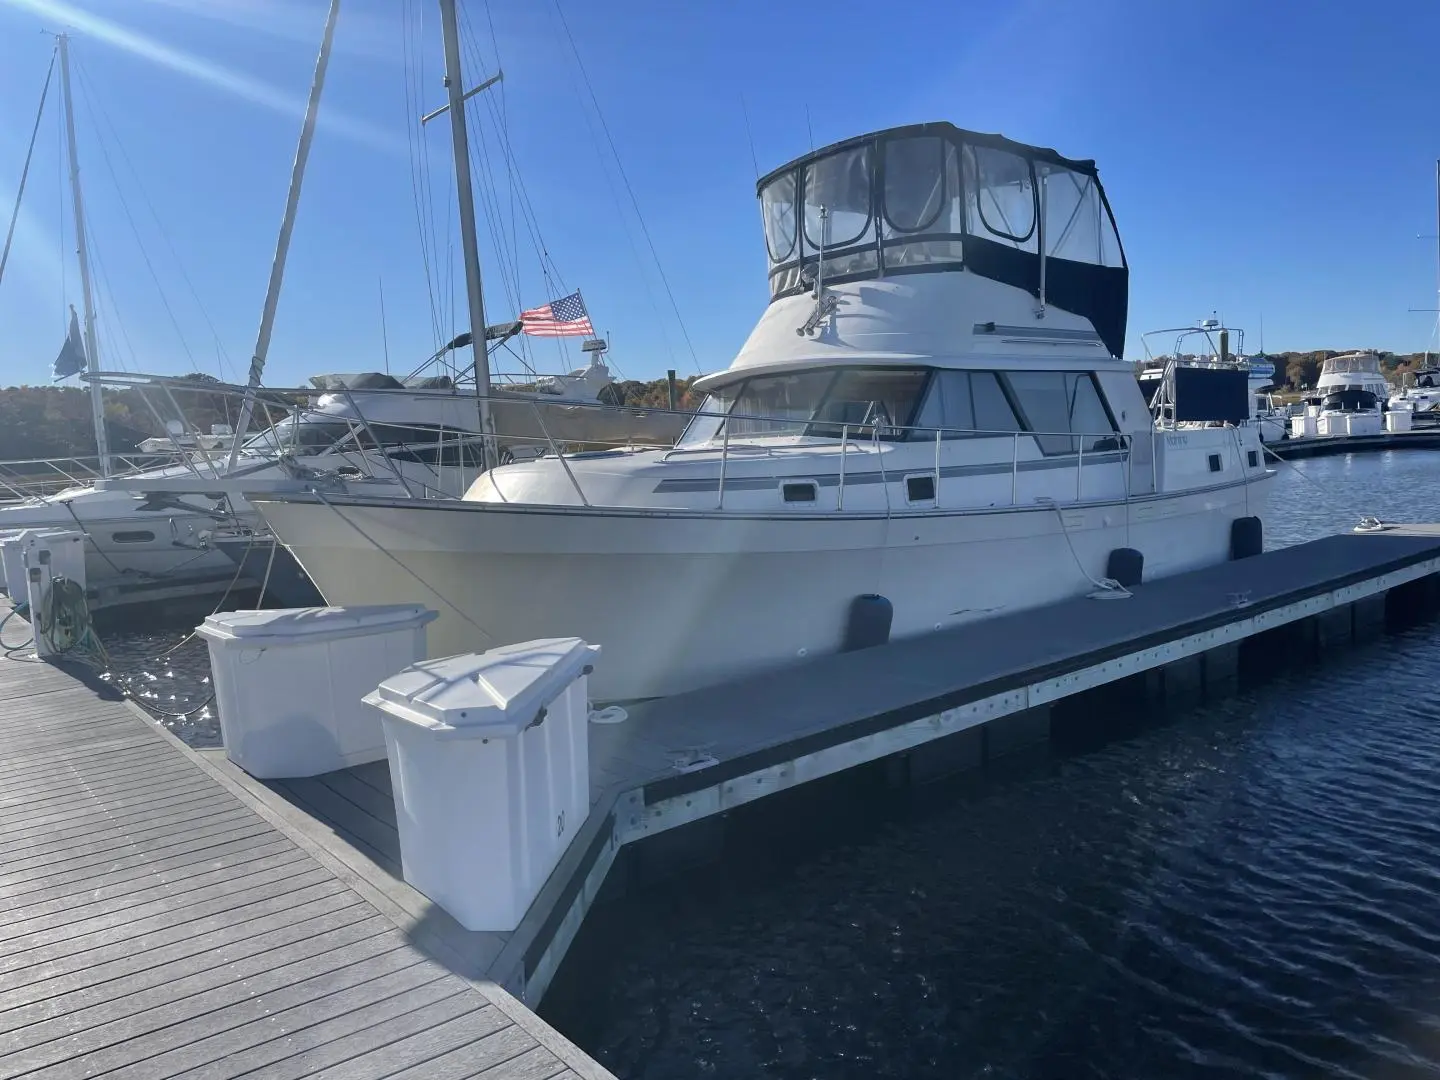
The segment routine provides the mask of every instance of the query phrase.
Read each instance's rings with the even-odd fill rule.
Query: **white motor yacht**
[[[1440,411],[1440,368],[1427,366],[1405,376],[1401,389],[1390,396],[1387,407],[1391,410],[1404,410],[1419,414]]]
[[[1373,351],[1363,350],[1338,355],[1325,360],[1315,386],[1316,395],[1322,397],[1343,389],[1355,389],[1367,392],[1382,402],[1389,400],[1393,390],[1381,371],[1379,355]]]
[[[761,179],[758,189],[769,261],[770,303],[731,367],[698,381],[708,398],[674,449],[548,455],[483,473],[461,501],[403,499],[360,491],[256,495],[255,505],[332,604],[424,602],[441,613],[428,632],[432,656],[551,636],[577,635],[605,649],[590,683],[596,699],[616,701],[671,694],[841,649],[856,599],[878,594],[891,605],[893,636],[914,635],[1090,592],[1122,596],[1107,579],[1117,550],[1141,554],[1146,580],[1228,560],[1236,533],[1255,534],[1270,478],[1241,383],[1221,375],[1220,426],[1154,422],[1123,350],[1129,278],[1121,245],[1094,163],[940,122],[866,134],[806,155]]]

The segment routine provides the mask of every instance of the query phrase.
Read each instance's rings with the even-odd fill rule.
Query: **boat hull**
[[[351,499],[256,501],[257,507],[332,605],[424,602],[440,612],[427,637],[432,657],[536,638],[575,635],[604,647],[590,686],[595,699],[614,701],[674,694],[839,650],[854,597],[878,592],[894,605],[893,637],[917,635],[1009,611],[1038,606],[1095,590],[1114,548],[1131,547],[1143,552],[1147,580],[1229,559],[1233,519],[1260,513],[1269,475],[1209,489],[1123,502],[906,514],[783,516]]]
[[[291,608],[323,606],[325,601],[313,583],[288,551],[268,534],[256,535],[244,534],[210,538],[209,545],[226,557],[243,579],[264,586],[263,598],[278,605]]]
[[[206,516],[175,511],[150,513],[134,510],[135,500],[115,500],[114,507],[78,499],[69,506],[54,502],[26,504],[0,510],[0,529],[75,529],[86,533],[86,565],[87,587],[100,588],[144,580],[179,579],[189,580],[197,591],[223,590],[233,575],[233,566],[223,554],[200,546],[200,534],[214,527],[214,520]]]

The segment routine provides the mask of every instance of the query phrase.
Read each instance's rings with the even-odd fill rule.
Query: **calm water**
[[[621,1077],[925,1078],[1440,1077],[1440,627],[1420,627],[1098,750],[934,789],[922,805],[854,806],[843,827],[758,840],[739,858],[594,912],[546,1003],[549,1016]],[[1347,529],[1361,517],[1440,522],[1440,456],[1414,451],[1280,465],[1267,523],[1271,547]],[[161,662],[185,628],[107,641],[117,669],[154,709],[174,715],[202,706],[210,695],[203,645],[192,641]],[[219,742],[212,708],[166,723],[199,745]]]
[[[214,704],[206,643],[192,635],[193,621],[165,628],[105,635],[104,642],[112,664],[107,677],[143,706],[159,722],[193,747],[216,747],[222,744],[217,713]]]

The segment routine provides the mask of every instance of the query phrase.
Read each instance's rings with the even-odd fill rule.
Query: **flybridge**
[[[1050,305],[1089,319],[1113,356],[1123,353],[1128,301],[1128,270],[1115,222],[1093,161],[1071,160],[1049,150],[937,122],[890,129],[852,138],[801,157],[764,177],[758,183],[768,254],[772,300],[814,290],[823,304],[823,286],[899,275],[965,271],[1024,290],[1034,297],[1038,315]]]

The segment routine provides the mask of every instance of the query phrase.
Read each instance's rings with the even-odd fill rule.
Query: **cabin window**
[[[966,371],[938,370],[933,373],[929,390],[916,421],[917,430],[911,437],[918,440],[933,440],[938,429],[944,439],[958,438],[975,430],[974,413],[970,387],[970,373]]]
[[[1223,465],[1221,455],[1216,453],[1208,454],[1208,461],[1210,472],[1219,472],[1223,470]]]
[[[877,434],[883,438],[903,438],[905,433],[901,429],[910,425],[928,376],[927,371],[916,369],[841,369],[816,413],[808,435],[833,438],[840,437],[843,425],[848,425],[851,435],[869,437]]]
[[[805,167],[803,195],[804,203],[804,233],[807,246],[811,250],[839,248],[858,242],[865,234],[871,221],[871,146],[867,144],[821,158]],[[826,210],[827,218],[822,221],[821,208]]]
[[[716,443],[728,435],[731,441],[749,437],[800,436],[839,438],[845,425],[851,438],[901,438],[912,421],[930,372],[920,368],[843,368],[779,375],[756,376],[716,390],[709,394],[677,445],[690,446]]]
[[[245,449],[267,454],[272,454],[284,449],[293,448],[316,454],[332,447],[341,440],[349,437],[356,428],[351,424],[342,420],[325,420],[308,417],[287,417],[272,426],[250,437],[244,444]]]
[[[357,443],[368,450],[375,445],[370,433],[377,439],[387,455],[398,460],[422,461],[434,464],[441,440],[439,431],[435,429],[423,429],[384,424],[369,424],[367,429],[363,427],[357,428]],[[356,449],[354,444],[342,448],[348,450]]]
[[[967,228],[970,233],[1032,253],[1037,253],[1035,193],[1029,161],[1015,154],[992,148],[966,145],[964,152],[964,186],[967,209]]]
[[[835,376],[831,370],[753,378],[745,381],[729,409],[730,417],[724,425],[731,439],[759,436],[797,436],[803,434],[819,400]]]
[[[1069,433],[1088,436],[1085,440],[1087,450],[1095,449],[1097,442],[1115,429],[1090,375],[1086,373],[1019,371],[1006,373],[1005,378],[1025,419],[1028,430],[1036,433],[1036,440],[1044,454],[1076,453],[1080,441]]]
[[[1095,178],[1050,163],[1036,162],[1035,166],[1046,256],[1094,265],[1113,267],[1123,266],[1119,243],[1109,214],[1101,199],[1099,184]]]
[[[726,390],[708,394],[704,399],[679,439],[677,445],[706,443],[718,438],[724,422],[725,415],[734,400],[726,392],[733,393],[734,388],[726,388]]]
[[[1026,422],[1026,428],[1036,434],[1036,440],[1042,452],[1048,455],[1075,452],[1074,440],[1066,434],[1071,430],[1068,397],[1064,373],[1058,372],[1018,371],[1007,373],[1005,377]]]
[[[1010,433],[1022,431],[1024,427],[999,381],[998,376],[992,372],[971,372],[970,389],[974,412],[974,426],[976,431],[984,433]]]
[[[917,440],[934,439],[937,428],[944,440],[971,437],[978,433],[1011,433],[1021,430],[1021,426],[994,373],[950,370],[937,370],[932,377],[930,389],[916,426],[921,429],[912,436]]]
[[[794,256],[797,238],[796,176],[793,172],[779,177],[766,186],[761,196],[762,212],[768,250],[771,261],[775,263],[783,262]]]
[[[149,543],[155,541],[155,534],[150,531],[134,530],[136,531],[119,531],[111,534],[112,542],[119,544],[128,544]]]
[[[1102,399],[1092,376],[1086,373],[1066,373],[1066,379],[1071,430],[1084,437],[1085,452],[1103,449],[1117,449],[1119,444],[1108,434],[1116,431],[1116,427]]]

